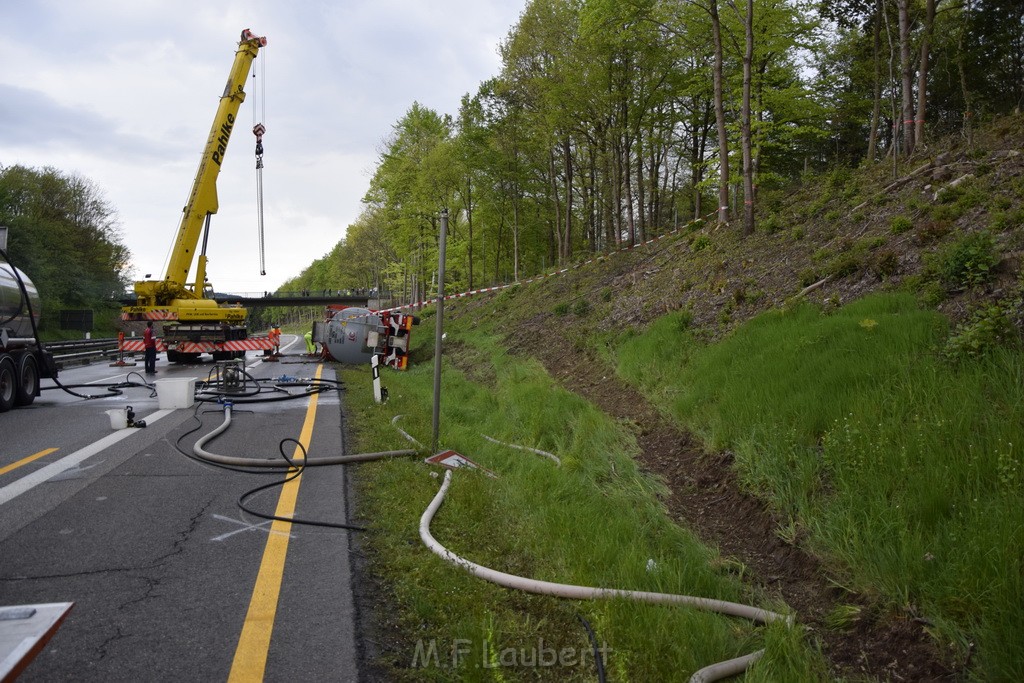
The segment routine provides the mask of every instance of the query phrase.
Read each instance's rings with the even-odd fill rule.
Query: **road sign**
[[[496,474],[474,462],[465,456],[453,450],[446,450],[425,459],[426,463],[440,466],[449,469],[455,469],[465,467],[473,469],[478,469],[485,473],[489,477],[496,478]]]

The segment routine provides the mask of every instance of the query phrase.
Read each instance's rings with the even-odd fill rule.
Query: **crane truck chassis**
[[[121,321],[126,322],[152,321],[161,324],[162,332],[157,348],[165,351],[170,362],[192,362],[202,353],[211,353],[217,361],[240,357],[248,350],[270,350],[275,346],[269,337],[249,336],[246,324],[248,311],[240,306],[220,305],[212,297],[212,289],[206,279],[206,247],[211,217],[218,211],[217,180],[232,132],[236,126],[238,111],[245,98],[244,88],[250,66],[268,40],[244,29],[238,47],[182,217],[165,276],[162,280],[137,281],[134,286],[135,298],[133,303],[122,308]],[[257,168],[261,165],[263,127],[261,123],[253,130],[257,137]],[[187,282],[201,235],[202,248],[197,260],[194,281]],[[122,350],[133,350],[127,341]]]

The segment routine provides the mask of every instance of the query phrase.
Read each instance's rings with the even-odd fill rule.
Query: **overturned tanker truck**
[[[40,393],[40,378],[57,378],[57,369],[52,354],[46,351],[39,339],[37,329],[40,313],[40,303],[37,290],[27,275],[10,263],[5,245],[5,229],[0,229],[0,413],[8,411],[14,407],[30,405]]]
[[[312,340],[321,343],[325,357],[338,362],[353,364],[369,364],[375,356],[380,364],[403,370],[407,368],[411,328],[420,322],[415,316],[394,311],[374,311],[358,307],[328,307],[324,321],[314,323]]]

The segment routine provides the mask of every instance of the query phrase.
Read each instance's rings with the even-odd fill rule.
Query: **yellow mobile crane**
[[[171,362],[193,361],[203,352],[212,353],[216,360],[243,356],[246,349],[272,349],[269,339],[249,338],[246,326],[247,310],[239,306],[220,305],[212,297],[212,289],[206,280],[206,247],[211,216],[219,210],[216,183],[232,132],[236,125],[239,108],[245,97],[244,87],[250,66],[268,40],[245,29],[242,33],[231,70],[185,207],[164,279],[136,281],[134,288],[136,299],[133,305],[123,306],[121,319],[125,321],[163,321],[163,345]],[[262,168],[262,143],[263,125],[253,128],[257,138],[257,170]],[[203,239],[193,282],[187,281],[201,234]]]

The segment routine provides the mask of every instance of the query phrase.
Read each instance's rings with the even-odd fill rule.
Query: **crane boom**
[[[209,216],[218,212],[218,203],[216,184],[228,143],[235,125],[239,108],[245,97],[244,89],[249,69],[260,48],[266,45],[266,38],[253,35],[247,28],[242,34],[231,70],[222,95],[187,203],[183,210],[183,215],[164,280],[185,287],[202,230]],[[206,254],[200,254],[195,282],[192,291],[195,298],[204,298],[202,294],[205,275]]]

